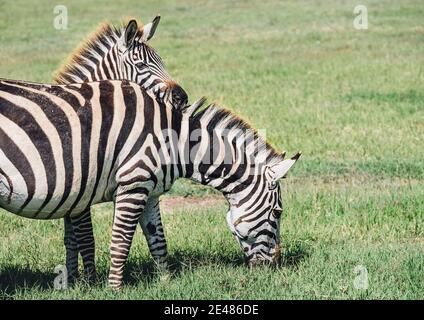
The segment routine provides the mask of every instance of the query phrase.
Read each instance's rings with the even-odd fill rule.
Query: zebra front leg
[[[153,198],[149,198],[143,213],[140,218],[139,223],[142,229],[144,234],[151,254],[155,262],[159,272],[166,276],[168,270],[167,259],[167,246],[163,228],[161,220],[159,202],[158,196]]]
[[[78,265],[78,250],[77,241],[74,232],[70,216],[66,216],[64,219],[64,243],[66,250],[66,266],[68,277],[68,283],[73,284],[79,276]]]
[[[89,209],[78,217],[72,217],[71,220],[76,241],[77,241],[78,252],[80,253],[82,258],[84,269],[84,273],[87,278],[90,282],[94,282],[96,278],[95,259],[95,242],[93,233],[93,229],[90,209]]]
[[[110,248],[111,262],[109,277],[109,284],[112,288],[119,289],[122,283],[123,273],[123,269],[128,256],[137,224],[146,204],[148,196],[148,191],[144,188],[137,188],[130,190],[118,190],[115,202],[115,211],[112,232],[112,236]]]

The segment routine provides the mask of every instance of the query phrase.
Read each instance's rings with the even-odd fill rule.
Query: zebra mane
[[[76,65],[87,66],[91,66],[89,61],[93,61],[93,56],[104,56],[104,50],[101,50],[100,47],[108,49],[113,47],[124,32],[126,26],[130,20],[137,20],[138,32],[137,36],[141,36],[143,31],[143,24],[136,19],[131,17],[123,19],[122,24],[117,27],[110,22],[107,21],[100,24],[93,33],[92,33],[84,40],[79,44],[69,56],[66,61],[54,74],[54,81],[59,84],[65,84],[74,82],[74,75],[78,79],[86,78]]]
[[[207,130],[211,133],[215,130],[219,129],[228,130],[224,135],[230,135],[232,130],[240,130],[243,132],[247,132],[252,137],[254,144],[258,146],[256,157],[263,159],[268,165],[274,165],[284,160],[286,152],[280,153],[263,138],[258,133],[251,125],[228,109],[222,108],[215,104],[211,104],[202,110],[190,116],[193,121],[206,122],[207,124]]]

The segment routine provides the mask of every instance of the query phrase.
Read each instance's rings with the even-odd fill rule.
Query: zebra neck
[[[58,84],[66,84],[88,82],[106,80],[119,80],[125,78],[124,72],[120,66],[120,56],[118,50],[118,35],[112,34],[107,38],[105,37],[100,40],[94,45],[87,47],[80,53],[71,59],[70,63],[63,68],[55,75],[55,79]]]
[[[104,47],[103,50],[97,50],[99,54],[94,61],[95,65],[93,70],[89,70],[90,72],[90,78],[84,79],[84,81],[91,81],[91,78],[93,81],[110,80],[118,80],[122,79],[122,72],[119,66],[120,60],[119,56],[117,53],[117,44],[112,45],[114,46],[108,47]]]
[[[188,144],[188,152],[186,149],[186,155],[188,155],[188,160],[185,164],[184,177],[211,187],[226,194],[234,190],[237,186],[242,187],[249,180],[248,176],[251,166],[249,158],[244,150],[237,150],[231,149],[231,144],[225,135],[221,135],[215,130],[210,128],[206,129],[207,125],[194,121],[191,121],[188,136],[190,140]]]
[[[104,47],[103,50],[97,50],[98,55],[91,59],[94,63],[91,70],[89,65],[82,65],[87,70],[85,73],[85,78],[80,79],[81,82],[91,81],[112,80],[118,80],[126,78],[121,67],[119,66],[120,62],[119,54],[117,54],[118,49],[116,42],[113,46],[109,47]]]

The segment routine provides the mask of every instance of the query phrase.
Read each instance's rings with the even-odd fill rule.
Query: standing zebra
[[[55,73],[55,81],[59,84],[66,84],[99,81],[104,80],[127,80],[137,83],[147,90],[153,92],[157,99],[166,103],[170,103],[176,108],[186,107],[188,97],[186,93],[168,74],[161,58],[154,49],[146,44],[154,35],[161,18],[157,15],[152,22],[144,26],[139,26],[136,20],[132,19],[121,27],[116,28],[109,23],[104,23],[81,45],[71,54],[64,66]]]
[[[45,85],[9,80],[0,80],[0,206],[19,215],[36,219],[52,219],[70,216],[76,229],[80,228],[91,205],[106,201],[115,201],[115,208],[110,250],[111,260],[109,284],[118,289],[122,282],[123,268],[128,255],[137,223],[145,208],[154,207],[160,195],[170,189],[176,178],[185,177],[216,188],[224,194],[231,207],[226,216],[229,227],[239,242],[250,264],[266,261],[277,264],[280,253],[279,244],[279,220],[282,210],[280,186],[277,181],[285,175],[301,154],[286,160],[261,138],[245,123],[228,111],[211,106],[197,113],[202,101],[189,107],[183,112],[163,103],[134,83],[126,81],[106,81],[60,86]],[[84,244],[87,239],[76,239]]]
[[[134,18],[119,28],[115,28],[109,23],[102,24],[95,33],[78,49],[70,57],[67,63],[56,73],[55,80],[58,84],[80,83],[103,80],[129,80],[137,83],[148,91],[154,94],[159,101],[171,104],[174,108],[183,109],[187,103],[187,95],[183,89],[173,81],[165,69],[163,61],[153,48],[146,43],[153,37],[160,20],[160,16],[156,16],[152,22],[141,28]],[[79,223],[80,227],[76,228],[72,226],[73,219],[68,216],[64,218],[65,230],[66,264],[70,281],[78,277],[78,251],[81,254],[85,272],[90,278],[94,278],[95,272],[94,241],[91,218],[87,207],[87,213],[81,217]],[[152,204],[145,208],[145,213],[140,223],[151,253],[157,264],[161,270],[166,269],[167,248],[162,226],[159,208],[159,202]],[[155,233],[148,232],[148,228],[155,228]],[[82,242],[77,241],[78,237]]]

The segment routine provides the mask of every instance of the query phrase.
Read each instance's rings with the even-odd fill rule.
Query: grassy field
[[[225,224],[226,205],[222,197],[213,191],[186,181],[179,182],[163,200],[163,218],[168,241],[173,274],[169,280],[163,280],[155,274],[141,231],[137,233],[126,270],[125,289],[116,293],[105,286],[108,267],[112,212],[110,204],[96,206],[94,217],[99,283],[91,288],[82,283],[66,291],[53,290],[54,266],[64,263],[63,221],[32,221],[4,212],[0,213],[0,297],[18,299],[76,298],[81,299],[181,299],[316,299],[424,299],[424,4],[421,0],[391,1],[367,1],[369,30],[359,31],[353,28],[355,1],[243,1],[118,1],[62,1],[69,10],[69,29],[57,32],[53,27],[55,1],[0,1],[0,77],[51,82],[52,74],[72,49],[103,20],[119,21],[121,16],[134,15],[146,22],[159,12],[163,18],[152,44],[166,61],[169,72],[187,91],[192,101],[202,94],[239,114],[257,128],[266,129],[268,140],[278,148],[293,153],[301,149],[304,155],[283,184],[285,212],[282,218],[282,231],[284,264],[281,268],[248,270],[242,263],[242,253]],[[355,266],[367,267],[369,288],[365,290],[355,288]]]

